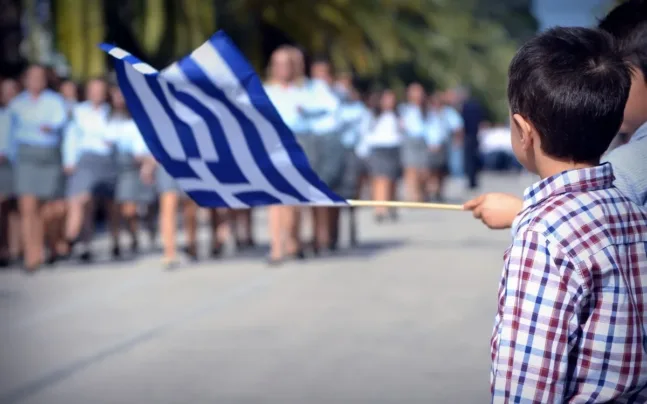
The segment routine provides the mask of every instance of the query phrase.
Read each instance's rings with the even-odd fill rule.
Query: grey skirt
[[[449,155],[449,149],[447,145],[443,145],[436,151],[429,151],[429,163],[428,168],[433,171],[448,171]]]
[[[0,197],[8,197],[13,196],[14,192],[13,185],[13,171],[11,163],[6,160],[0,163]]]
[[[358,197],[358,190],[360,177],[363,175],[364,163],[355,153],[354,149],[347,149],[344,152],[344,171],[342,179],[338,188],[333,190],[341,197],[345,199],[353,199]]]
[[[400,147],[376,147],[371,150],[368,161],[369,174],[374,177],[386,177],[396,181],[401,175],[400,152]]]
[[[338,135],[331,134],[322,136],[310,135],[303,135],[297,136],[297,140],[301,146],[309,162],[311,167],[321,180],[333,190],[340,187],[344,175],[345,149]]]
[[[49,201],[59,199],[64,197],[65,176],[63,172],[61,152],[59,147],[42,147],[22,144],[18,147],[16,164],[14,166],[14,191],[17,196],[33,196],[44,201]]]
[[[115,200],[120,203],[133,202],[145,204],[152,203],[155,199],[155,189],[150,185],[145,184],[141,179],[140,172],[140,167],[134,156],[127,154],[119,154],[117,158],[117,176],[115,190]]]
[[[425,139],[418,137],[407,137],[402,148],[402,165],[406,168],[425,169],[429,169],[429,149]]]
[[[183,192],[182,192],[174,178],[165,171],[162,167],[158,167],[155,178],[156,186],[155,188],[158,194],[170,193],[174,193],[178,194],[183,195]]]
[[[67,182],[67,196],[71,197],[87,193],[100,198],[113,198],[117,171],[115,158],[114,154],[106,155],[86,152],[82,154],[77,165],[73,173]]]

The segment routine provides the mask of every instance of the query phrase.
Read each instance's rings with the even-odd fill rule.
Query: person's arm
[[[515,219],[521,212],[523,208],[523,200],[513,195],[501,193],[488,193],[480,196],[467,202],[463,205],[464,209],[472,212],[474,217],[482,221],[487,227],[498,230],[511,228]]]
[[[588,295],[588,289],[584,288],[578,270],[572,266],[569,260],[539,232],[526,231],[515,238],[507,256],[499,299],[499,307],[495,330],[492,340],[492,359],[491,392],[495,403],[522,402],[535,404],[564,402],[568,386],[570,348],[578,345],[579,333],[578,315],[582,312],[582,304]]]
[[[62,144],[62,151],[63,163],[65,170],[68,174],[73,170],[77,162],[78,156],[78,146],[80,134],[80,130],[73,120],[71,121],[64,132]]]
[[[66,108],[65,103],[61,97],[57,95],[52,95],[49,103],[49,113],[47,121],[44,126],[43,130],[48,133],[52,132],[56,133],[62,129],[68,121],[68,116]]]

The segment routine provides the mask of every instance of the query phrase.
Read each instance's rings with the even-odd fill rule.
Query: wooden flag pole
[[[462,211],[464,210],[463,205],[455,204],[429,203],[418,202],[390,201],[379,201],[357,200],[347,200],[349,205],[357,207],[380,207],[405,208],[432,209]]]

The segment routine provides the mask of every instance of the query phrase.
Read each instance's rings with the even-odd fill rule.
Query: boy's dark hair
[[[623,112],[628,96],[631,83],[629,68],[615,49],[613,38],[607,33],[597,30],[582,28],[554,28],[532,39],[522,46],[511,62],[509,72],[508,97],[512,114],[519,114],[532,123],[540,136],[542,149],[546,154],[555,158],[576,162],[597,163],[620,128],[623,118]]]
[[[629,0],[613,9],[599,24],[599,28],[611,34],[616,40],[625,59],[640,69],[647,80],[647,0]]]

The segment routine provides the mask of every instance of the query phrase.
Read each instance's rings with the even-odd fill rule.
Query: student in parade
[[[11,259],[11,235],[15,222],[14,206],[13,167],[14,153],[12,141],[13,118],[8,108],[9,103],[19,94],[19,85],[17,81],[9,79],[4,79],[0,84],[0,269],[9,266]]]
[[[404,178],[406,194],[408,199],[415,202],[422,202],[424,198],[424,185],[427,180],[429,168],[429,153],[425,137],[425,92],[421,84],[417,83],[411,83],[407,89],[407,103],[401,105],[399,112],[403,123],[405,136],[402,147],[402,162],[404,169]]]
[[[110,233],[112,238],[112,258],[119,258],[121,253],[117,240],[118,236],[118,214],[114,199],[114,190],[117,172],[114,144],[108,128],[108,120],[110,113],[110,106],[107,101],[107,82],[96,77],[88,82],[86,88],[86,100],[74,108],[72,120],[66,131],[64,147],[64,155],[65,171],[68,176],[67,187],[67,195],[68,203],[66,236],[71,248],[80,240],[83,244],[83,250],[80,256],[81,261],[89,261],[93,258],[90,245],[94,231],[95,214],[98,203],[102,202],[106,208]]]
[[[377,201],[385,201],[394,200],[396,196],[396,184],[401,172],[400,155],[401,146],[403,141],[403,126],[397,110],[397,99],[395,93],[390,90],[385,90],[381,95],[379,109],[375,112],[376,122],[366,139],[371,150],[368,163],[372,184],[373,199]],[[375,220],[381,222],[388,217],[396,219],[395,210],[380,206],[375,208]]]
[[[19,200],[19,207],[21,215],[25,270],[32,272],[40,267],[44,261],[44,243],[47,238],[50,255],[47,262],[56,262],[60,253],[57,249],[57,236],[60,232],[53,222],[55,214],[51,203],[61,198],[64,191],[64,178],[61,151],[61,130],[67,119],[65,104],[61,96],[47,88],[46,70],[42,66],[31,65],[25,73],[25,90],[12,101],[9,107],[14,120],[12,135],[15,143],[14,190]]]
[[[436,92],[429,97],[427,116],[425,124],[425,138],[429,154],[429,168],[430,172],[427,184],[427,191],[433,201],[440,202],[444,200],[444,185],[449,169],[448,165],[452,146],[452,140],[455,133],[452,129],[450,120],[448,116],[448,109],[444,106],[441,93]]]
[[[174,269],[179,263],[177,256],[177,216],[178,210],[181,206],[183,218],[182,222],[185,230],[186,238],[186,244],[184,251],[190,260],[194,261],[198,260],[197,236],[198,224],[197,220],[198,208],[197,204],[182,192],[173,178],[157,163],[155,173],[155,179],[156,189],[159,195],[159,226],[164,253],[163,262],[164,266],[168,269]]]
[[[308,125],[311,135],[304,149],[313,168],[323,182],[327,184],[333,191],[337,191],[341,185],[344,171],[344,149],[340,137],[341,123],[339,116],[341,102],[334,90],[334,80],[332,66],[329,60],[325,58],[320,58],[311,64],[311,82],[301,108],[308,121]],[[314,234],[313,252],[324,254],[336,247],[332,243],[333,227],[338,225],[338,221],[340,209],[335,207],[312,207]]]
[[[79,89],[77,85],[74,81],[69,79],[64,79],[59,88],[59,92],[63,98],[65,102],[67,111],[68,111],[71,118],[73,110],[79,102]]]
[[[307,122],[300,112],[300,104],[306,87],[295,84],[298,61],[298,51],[290,47],[281,47],[272,54],[268,71],[268,80],[265,86],[265,91],[285,123],[295,135],[298,142],[303,146],[309,140]],[[288,206],[270,206],[268,210],[269,214],[270,248],[269,264],[278,264],[287,258],[304,258],[300,234],[300,208]]]
[[[360,195],[360,178],[362,174],[362,162],[357,153],[358,147],[363,140],[364,130],[367,121],[370,117],[370,112],[361,100],[361,95],[351,75],[342,75],[337,82],[337,86],[342,102],[340,110],[340,119],[342,124],[341,141],[344,148],[343,177],[338,193],[344,199],[358,199]],[[349,217],[350,246],[357,246],[357,233],[356,212],[354,207],[348,208]],[[339,235],[339,224],[332,226],[332,245],[337,246]]]
[[[118,211],[120,218],[120,225],[124,223],[130,236],[130,253],[134,255],[140,251],[138,207],[143,205],[149,210],[155,198],[154,184],[156,164],[127,108],[124,97],[119,88],[115,86],[110,89],[111,109],[108,119],[108,125],[109,135],[116,148],[116,159],[117,171],[115,193],[115,201],[118,205]],[[154,234],[150,237],[154,242]]]

